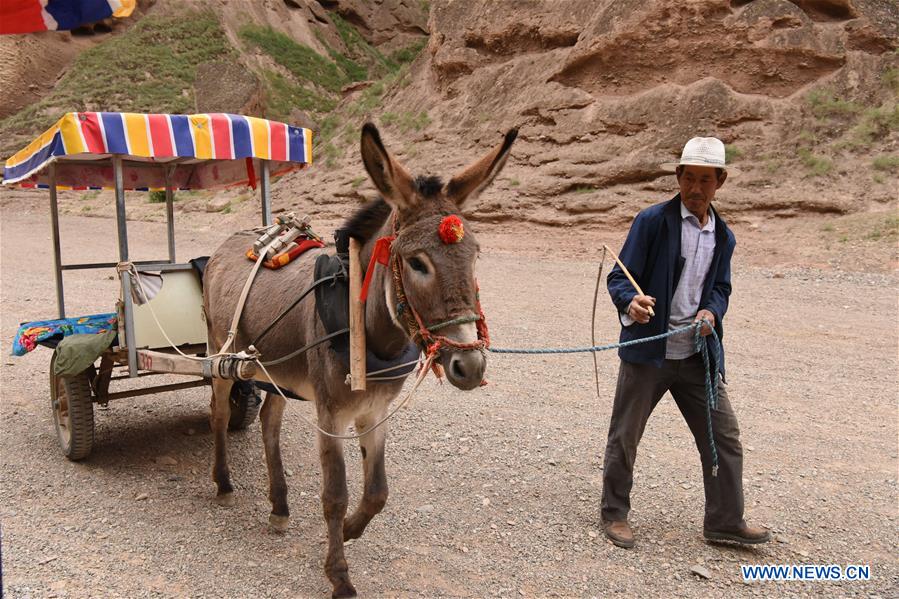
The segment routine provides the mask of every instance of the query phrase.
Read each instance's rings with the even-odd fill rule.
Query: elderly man
[[[728,176],[723,142],[715,138],[692,138],[684,148],[679,162],[661,166],[675,172],[680,192],[674,199],[640,211],[633,223],[619,257],[646,295],[639,295],[618,265],[609,273],[606,284],[622,324],[621,341],[648,338],[704,319],[714,328],[720,340],[723,336],[722,322],[727,309],[731,287],[731,259],[735,245],[734,235],[710,204]],[[617,547],[634,547],[634,537],[627,520],[637,447],[650,414],[666,391],[670,391],[693,435],[700,454],[705,490],[704,539],[711,541],[729,541],[747,544],[765,543],[771,538],[767,529],[749,526],[743,518],[742,453],[737,422],[724,386],[724,355],[712,350],[722,376],[718,383],[718,406],[712,412],[714,440],[719,460],[718,474],[714,476],[706,422],[705,368],[690,331],[660,340],[619,349],[621,361],[606,449],[603,478],[602,517],[604,533]],[[711,335],[708,326],[702,327],[701,335]]]

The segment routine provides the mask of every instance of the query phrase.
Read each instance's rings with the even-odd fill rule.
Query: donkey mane
[[[391,213],[391,208],[381,196],[378,199],[368,202],[354,214],[344,222],[343,228],[347,230],[350,236],[364,243],[379,231]],[[443,188],[443,180],[437,176],[419,176],[414,181],[415,191],[424,199],[437,197]]]

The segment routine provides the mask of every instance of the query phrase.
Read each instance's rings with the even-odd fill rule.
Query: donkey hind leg
[[[212,387],[211,413],[210,422],[214,443],[214,461],[212,473],[212,477],[217,486],[217,492],[215,500],[220,506],[231,507],[235,504],[228,463],[227,431],[230,414],[230,404],[229,399],[233,380],[212,378]]]
[[[328,437],[319,433],[319,451],[322,470],[322,488],[321,497],[324,518],[328,529],[328,548],[324,567],[325,573],[332,585],[332,598],[352,597],[357,594],[350,580],[344,552],[343,527],[347,509],[348,497],[342,440]],[[348,423],[330,413],[320,402],[318,412],[319,427],[327,431],[342,434],[346,432]]]
[[[285,406],[285,399],[279,394],[267,393],[260,414],[262,426],[264,447],[269,479],[269,497],[272,507],[272,511],[269,517],[269,525],[274,532],[281,533],[287,530],[289,522],[289,510],[287,500],[287,486],[285,478],[280,448],[280,434]]]
[[[383,423],[379,428],[360,438],[360,448],[363,460],[364,482],[363,494],[356,510],[345,522],[343,532],[345,540],[354,539],[360,537],[372,518],[382,510],[388,498],[388,487],[385,466],[385,445],[387,433],[387,423]],[[381,420],[386,412],[386,405],[384,408],[356,418],[356,428],[358,433],[362,433]]]

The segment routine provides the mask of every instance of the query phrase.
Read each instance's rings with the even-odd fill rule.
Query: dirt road
[[[897,528],[897,288],[894,237],[877,240],[828,240],[852,219],[758,226],[738,225],[733,298],[727,320],[729,393],[740,420],[744,444],[747,518],[775,529],[776,541],[756,549],[720,548],[701,541],[702,485],[695,444],[669,396],[649,422],[637,462],[632,518],[639,545],[629,552],[606,543],[597,524],[602,456],[617,368],[616,355],[600,354],[600,399],[595,396],[590,355],[538,357],[490,356],[488,387],[465,394],[428,379],[411,409],[401,411],[391,423],[387,454],[391,495],[385,510],[347,550],[350,572],[361,596],[603,596],[622,591],[629,596],[895,596],[899,587]],[[23,358],[3,357],[0,412],[0,501],[4,590],[8,597],[322,597],[331,590],[322,572],[325,535],[318,494],[320,476],[313,432],[297,417],[313,413],[305,403],[289,405],[282,442],[293,518],[285,536],[267,532],[267,485],[258,423],[231,438],[232,469],[239,502],[232,510],[215,506],[209,473],[212,443],[206,421],[208,391],[201,389],[117,401],[96,411],[97,431],[93,457],[82,463],[69,463],[58,450],[48,407],[48,350],[41,348]],[[589,319],[599,246],[620,244],[624,231],[494,230],[481,233],[480,285],[495,347],[573,346],[590,344]],[[50,240],[42,196],[34,202],[2,203],[2,342],[7,353],[18,322],[55,315]],[[870,564],[870,582],[742,582],[740,564]],[[115,254],[114,223],[107,219],[63,216],[64,261],[112,260]],[[111,310],[117,292],[112,272],[87,271],[65,275],[70,315]],[[191,216],[195,229],[179,228],[179,258],[209,253],[237,222],[217,216],[201,219]],[[129,229],[136,259],[165,255],[164,226],[136,221]],[[602,343],[617,339],[617,320],[603,295],[597,332]],[[348,443],[351,503],[360,497],[359,452]],[[690,573],[697,564],[709,569],[710,580]],[[845,248],[854,249],[860,261],[847,258]]]

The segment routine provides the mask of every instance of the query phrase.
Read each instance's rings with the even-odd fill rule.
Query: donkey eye
[[[414,270],[420,273],[424,274],[428,274],[428,269],[426,265],[423,261],[416,257],[412,257],[407,259],[409,266]]]

